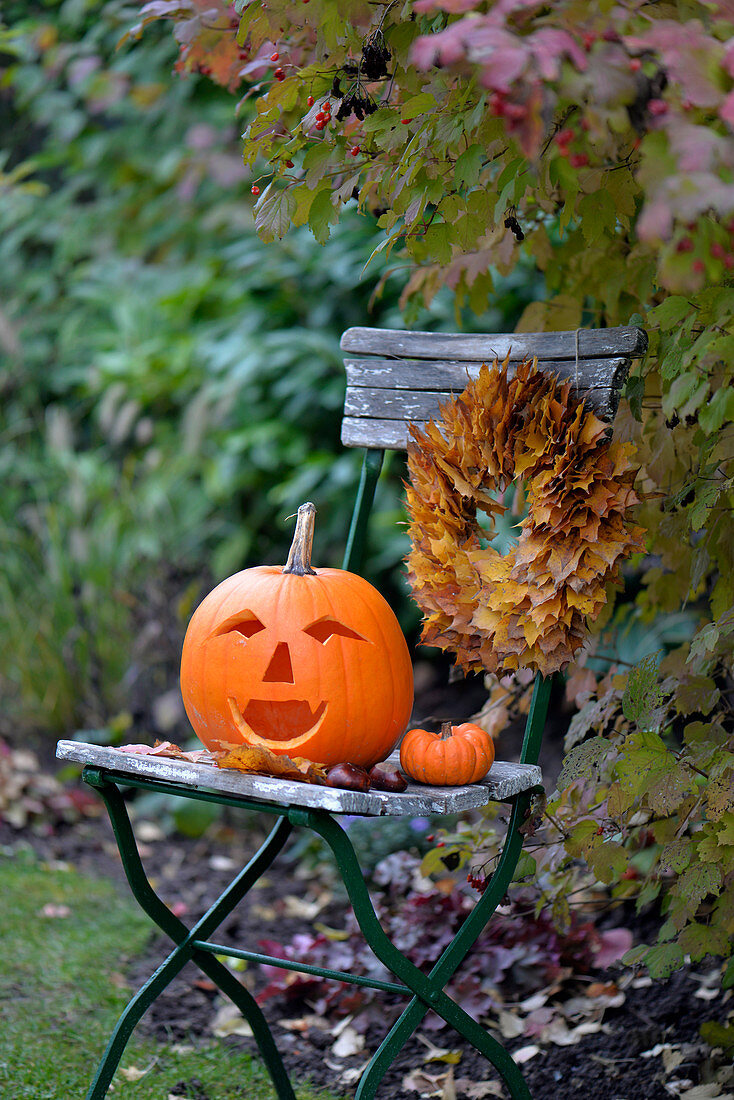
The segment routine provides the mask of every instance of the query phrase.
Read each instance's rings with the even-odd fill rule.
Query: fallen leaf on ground
[[[716,999],[720,994],[720,990],[713,988],[708,988],[702,985],[693,995],[696,999],[701,999],[705,1001]]]
[[[213,1034],[218,1037],[225,1037],[231,1035],[238,1035],[244,1037],[251,1037],[253,1033],[251,1026],[244,1018],[234,1004],[225,1003],[217,1012],[212,1023]]]
[[[507,1039],[515,1038],[525,1033],[525,1024],[523,1019],[517,1014],[502,1009],[497,1012],[497,1022],[501,1035]]]
[[[493,1081],[473,1081],[467,1077],[456,1078],[454,1083],[458,1094],[466,1097],[470,1100],[484,1100],[485,1097],[504,1097],[505,1094],[503,1085],[499,1082]]]
[[[447,1075],[432,1075],[421,1069],[415,1069],[405,1076],[402,1081],[402,1086],[405,1091],[417,1091],[421,1096],[430,1097],[442,1097]]]
[[[234,859],[227,856],[214,854],[210,857],[208,863],[210,868],[217,871],[228,871],[237,869],[239,866]]]
[[[342,1058],[349,1057],[360,1052],[364,1049],[365,1041],[364,1036],[360,1034],[353,1028],[348,1026],[344,1028],[331,1048],[332,1054],[338,1058]]]
[[[456,1065],[461,1059],[462,1055],[462,1051],[439,1047],[432,1043],[428,1038],[421,1034],[417,1034],[416,1038],[426,1046],[427,1050],[423,1058],[424,1062],[431,1062],[438,1061]]]
[[[558,1007],[568,1020],[601,1019],[606,1009],[619,1007],[625,1003],[626,995],[614,985],[603,986],[599,983],[593,983],[587,988],[586,995],[582,994],[570,998]]]
[[[195,979],[192,986],[205,992],[214,992],[217,988],[216,984],[209,979],[203,978],[205,979]]]
[[[330,1030],[330,1026],[327,1020],[322,1016],[314,1014],[308,1014],[299,1018],[284,1018],[276,1022],[285,1030],[303,1033],[313,1028],[320,1030]]]
[[[287,895],[284,901],[284,911],[287,916],[312,920],[320,912],[331,899],[332,895],[328,894],[321,894],[317,899],[310,901],[295,895]]]
[[[441,1094],[441,1100],[456,1100],[456,1092],[453,1067],[451,1067],[445,1079],[442,1093]]]
[[[680,1100],[734,1100],[734,1094],[728,1092],[722,1093],[720,1085],[716,1082],[712,1082],[696,1086],[683,1092],[679,1093]]]
[[[350,1087],[357,1083],[361,1077],[368,1062],[364,1062],[362,1065],[354,1067],[346,1067],[340,1072],[337,1080],[337,1084],[344,1087]]]
[[[525,1046],[514,1052],[512,1056],[514,1061],[519,1065],[521,1065],[535,1057],[542,1052],[540,1046],[532,1045]]]
[[[119,1071],[122,1077],[126,1080],[132,1082],[140,1081],[153,1067],[155,1063],[155,1059],[149,1065],[144,1068],[140,1068],[135,1066],[125,1067],[121,1067]]]

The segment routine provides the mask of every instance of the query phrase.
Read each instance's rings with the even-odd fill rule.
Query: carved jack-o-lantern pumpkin
[[[310,559],[315,509],[311,503],[301,506],[287,565],[251,567],[225,580],[207,596],[192,617],[184,641],[181,669],[181,688],[187,714],[200,740],[213,751],[226,744],[263,745],[275,753],[301,756],[325,765],[347,761],[367,767],[384,758],[393,748],[409,720],[413,698],[412,668],[407,646],[394,613],[379,592],[363,578],[340,569],[311,569]]]

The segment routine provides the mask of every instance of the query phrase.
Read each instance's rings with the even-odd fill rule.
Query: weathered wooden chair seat
[[[363,1071],[356,1100],[372,1098],[389,1066],[431,1008],[494,1064],[515,1100],[529,1100],[530,1095],[519,1068],[498,1041],[445,993],[445,987],[508,890],[522,849],[522,826],[542,777],[537,762],[550,692],[550,680],[539,676],[536,680],[519,763],[495,762],[486,780],[467,787],[439,788],[411,784],[403,794],[357,793],[222,770],[212,765],[128,753],[78,742],[60,741],[57,756],[84,764],[83,779],[105,799],[127,877],[137,902],[176,945],[167,958],[129,1003],[118,1022],[87,1095],[87,1100],[104,1098],[131,1032],[146,1009],[190,960],[240,1009],[249,1023],[280,1100],[296,1100],[271,1031],[253,996],[222,962],[222,955],[272,965],[405,996],[407,1006]],[[408,422],[422,422],[438,413],[440,401],[460,391],[482,363],[510,355],[511,363],[536,355],[542,368],[569,379],[602,419],[612,421],[630,360],[644,352],[647,340],[642,330],[627,328],[530,335],[455,335],[352,328],[342,338],[348,380],[342,434],[344,445],[366,449],[343,567],[359,572],[367,521],[385,450],[406,448]],[[511,813],[504,847],[484,894],[428,975],[421,971],[388,939],[377,918],[351,841],[336,820],[337,815],[434,815],[478,808],[492,800],[508,803]],[[388,982],[212,943],[210,936],[275,860],[294,826],[306,826],[321,836],[332,849],[359,924],[370,948],[399,981]],[[267,840],[209,909],[190,929],[157,896],[145,874],[122,793],[123,787],[135,787],[272,815],[278,820]]]
[[[367,793],[343,790],[265,776],[246,774],[230,769],[220,769],[209,763],[192,763],[181,759],[132,754],[112,748],[72,741],[59,741],[56,757],[102,768],[120,777],[154,779],[177,785],[184,795],[194,789],[225,792],[230,795],[259,800],[278,806],[317,808],[333,813],[357,816],[417,816],[458,813],[484,806],[489,801],[507,801],[524,791],[541,786],[541,771],[538,766],[496,762],[490,774],[481,782],[465,786],[431,787],[411,782],[403,793],[390,793],[373,790]],[[395,753],[389,759],[399,765],[399,754]]]

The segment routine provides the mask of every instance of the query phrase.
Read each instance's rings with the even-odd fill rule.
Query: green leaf
[[[725,814],[734,808],[734,765],[730,765],[719,768],[715,765],[711,770],[705,792],[706,796],[707,815],[713,820],[718,820]]]
[[[701,410],[698,417],[699,424],[708,433],[717,432],[725,422],[734,419],[734,389],[731,385],[717,390],[711,399]]]
[[[700,1025],[700,1033],[703,1039],[712,1047],[718,1047],[722,1048],[726,1056],[734,1055],[734,1023],[722,1024],[716,1021],[706,1021]]]
[[[609,741],[605,737],[598,736],[589,739],[573,747],[566,755],[557,782],[557,790],[563,790],[578,778],[582,777],[590,781],[598,778],[598,767],[600,762],[610,751],[611,747]]]
[[[680,295],[672,295],[667,298],[660,305],[649,311],[648,316],[649,321],[659,326],[661,330],[666,331],[673,329],[686,317],[691,313],[693,308],[688,298]]]
[[[722,871],[720,866],[710,863],[705,863],[697,861],[687,868],[670,890],[671,896],[676,898],[675,910],[678,914],[683,913],[687,919],[694,917],[702,901],[711,894],[718,894],[722,885]],[[673,907],[671,907],[670,917],[673,918]]]
[[[662,816],[669,816],[681,805],[690,791],[691,785],[691,772],[680,764],[674,764],[651,783],[647,790],[647,803],[654,814]]]
[[[479,144],[473,144],[460,155],[456,162],[454,173],[454,182],[457,189],[474,187],[478,181],[480,172],[486,156],[486,150]]]
[[[611,787],[608,802],[611,812],[616,814],[626,811],[636,802],[642,800],[650,791],[657,792],[660,786],[678,767],[676,759],[668,750],[658,735],[651,731],[639,731],[627,736],[619,748],[619,757],[614,766],[614,771],[619,784]]]
[[[667,392],[663,396],[662,403],[663,413],[669,418],[676,411],[681,419],[694,414],[708,393],[708,379],[701,379],[698,373],[691,372],[679,375],[674,379]]]
[[[674,942],[653,946],[644,957],[644,961],[652,978],[656,980],[660,980],[668,977],[683,965],[684,959],[683,952],[679,944]]]
[[[429,258],[440,264],[448,264],[451,259],[452,252],[451,248],[452,236],[452,229],[447,223],[433,223],[426,231],[423,239]]]
[[[330,188],[323,188],[317,192],[309,209],[308,222],[315,239],[321,244],[325,244],[330,235],[330,225],[337,221],[338,215],[333,205],[331,192]]]
[[[422,92],[407,99],[401,106],[401,114],[403,118],[412,119],[430,110],[435,110],[437,107],[436,97],[432,94],[427,92]]]
[[[585,858],[588,851],[593,844],[598,833],[598,822],[593,819],[585,819],[576,823],[570,831],[565,842],[566,851],[573,857],[577,858],[582,856]]]
[[[536,873],[536,860],[527,852],[522,852],[513,875],[513,881],[518,881],[524,878],[532,876]]]
[[[622,710],[628,721],[633,722],[643,731],[659,729],[664,713],[661,705],[665,697],[658,685],[658,668],[660,651],[647,656],[630,672],[622,699]]]
[[[704,675],[686,676],[677,689],[674,698],[675,706],[678,714],[685,715],[697,712],[707,716],[715,707],[720,697],[719,689],[713,679]]]
[[[609,840],[601,843],[592,848],[587,857],[588,865],[601,883],[609,884],[619,878],[629,865],[629,854],[622,844]]]
[[[333,148],[329,143],[323,141],[312,144],[306,151],[303,158],[303,167],[306,173],[306,186],[313,190],[322,178],[333,153]]]
[[[699,961],[708,954],[720,956],[728,953],[728,937],[725,929],[693,922],[683,929],[678,937],[678,941],[684,953],[690,955],[693,961]]]
[[[260,197],[255,207],[255,226],[262,240],[269,242],[276,238],[281,239],[290,228],[296,207],[296,198],[290,190],[286,189],[270,191],[273,185],[269,185]]]
[[[726,990],[734,988],[734,958],[729,961],[729,962],[722,978],[722,990]]]
[[[689,864],[694,850],[690,840],[683,838],[676,838],[665,846],[660,856],[660,863],[661,869],[681,873]]]

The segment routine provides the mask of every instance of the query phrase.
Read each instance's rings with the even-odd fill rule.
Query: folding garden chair
[[[273,1036],[255,999],[220,959],[226,956],[400,994],[407,1005],[364,1070],[356,1095],[359,1100],[373,1098],[385,1072],[430,1009],[436,1012],[495,1066],[513,1099],[531,1096],[518,1067],[500,1043],[446,994],[445,988],[506,893],[523,846],[522,824],[529,812],[532,796],[542,784],[538,758],[552,680],[538,675],[535,682],[519,763],[496,762],[485,780],[465,787],[428,787],[413,783],[402,793],[344,791],[177,760],[124,753],[118,750],[72,741],[58,742],[57,757],[83,764],[83,780],[98,791],[107,806],[130,887],[140,906],[174,943],[172,951],[127,1006],[115,1028],[86,1098],[98,1100],[105,1096],[130,1034],[145,1010],[190,960],[236,1005],[250,1025],[280,1100],[295,1098]],[[610,422],[616,413],[620,391],[632,359],[644,353],[648,341],[642,329],[628,328],[517,335],[460,335],[351,328],[342,339],[348,381],[341,440],[365,451],[343,568],[359,571],[367,522],[385,449],[405,449],[408,436],[406,422],[422,423],[438,414],[439,402],[464,389],[468,375],[476,375],[482,363],[510,356],[511,363],[536,355],[540,369],[570,380],[600,418]],[[391,942],[378,922],[353,846],[337,819],[342,814],[370,816],[450,814],[481,807],[493,800],[511,806],[505,844],[489,884],[454,939],[427,975],[411,963]],[[209,939],[225,918],[272,864],[295,826],[310,828],[331,847],[359,924],[370,948],[397,980],[381,981],[221,945]],[[201,919],[189,928],[161,901],[146,877],[122,795],[124,787],[160,792],[274,816],[276,823],[267,840]]]

